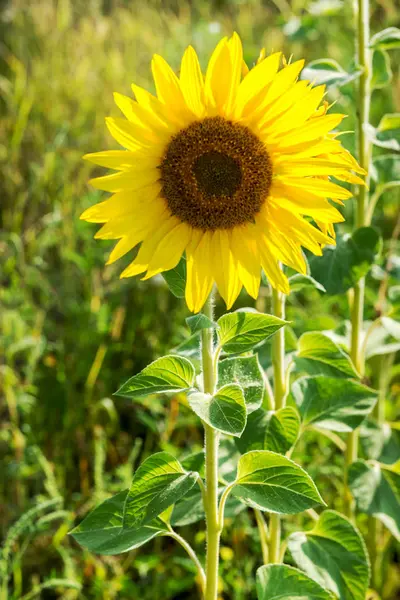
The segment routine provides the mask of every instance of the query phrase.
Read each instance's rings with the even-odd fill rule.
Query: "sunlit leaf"
[[[247,413],[249,414],[258,409],[262,403],[264,395],[264,377],[257,355],[245,357],[228,358],[219,362],[218,369],[218,386],[223,386],[229,383],[237,383],[242,388],[246,405]]]
[[[292,407],[286,407],[275,411],[268,411],[262,408],[249,415],[246,427],[240,438],[236,439],[236,444],[241,453],[245,453],[254,450],[268,450],[284,454],[292,447],[296,440],[299,432],[300,420],[297,411]]]
[[[239,385],[231,383],[222,387],[213,395],[197,392],[193,393],[188,396],[188,402],[194,412],[206,423],[215,429],[226,434],[236,436],[240,436],[245,428],[247,417],[247,413],[243,391]]]
[[[323,588],[315,581],[296,568],[282,564],[271,564],[260,567],[257,571],[257,596],[258,600],[334,600],[333,594]]]
[[[338,377],[351,377],[355,378],[359,376],[352,363],[349,356],[329,337],[321,332],[306,332],[300,338],[298,342],[298,351],[294,358],[297,370],[317,375],[322,374]]]
[[[270,337],[286,324],[286,322],[274,316],[255,312],[238,311],[225,314],[217,321],[220,328],[218,332],[220,344],[226,353],[242,353],[250,350],[259,343]]]

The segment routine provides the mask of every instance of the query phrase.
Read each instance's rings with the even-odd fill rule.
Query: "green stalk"
[[[206,577],[205,600],[216,600],[218,592],[219,543],[222,524],[219,521],[218,492],[218,455],[219,433],[204,422],[205,436],[205,470],[206,500],[205,504],[207,548],[206,559]],[[202,361],[204,393],[214,394],[216,379],[216,369],[214,361],[213,330],[209,329],[203,329],[201,336]],[[203,310],[204,314],[213,321],[213,298],[211,294]]]
[[[286,389],[285,362],[285,349],[284,328],[281,328],[274,336],[272,340],[272,357],[274,377],[274,389],[275,411],[285,406]],[[269,558],[269,563],[280,563],[280,558],[281,528],[280,516],[276,514],[271,514],[269,529],[270,533]],[[280,319],[285,319],[285,295],[274,289],[272,291],[272,313]]]
[[[371,94],[371,55],[369,47],[369,0],[356,0],[355,5],[357,25],[357,51],[358,63],[362,70],[359,82],[357,104],[359,108],[358,131],[359,163],[362,168],[369,172],[371,153],[371,147],[366,131],[369,121]],[[363,376],[365,367],[362,354],[361,341],[364,307],[365,278],[361,278],[355,287],[351,312],[352,333],[351,338],[351,357],[357,370]],[[347,484],[347,474],[350,464],[356,460],[358,455],[358,431],[356,430],[348,435],[346,458],[346,481],[344,503],[345,512],[350,519],[355,519],[355,510],[354,501]],[[368,193],[366,187],[360,185],[357,202],[356,219],[356,228],[365,226],[368,200]]]

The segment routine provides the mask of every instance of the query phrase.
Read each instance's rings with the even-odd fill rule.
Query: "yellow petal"
[[[316,196],[327,198],[336,198],[344,200],[348,199],[352,197],[352,193],[348,190],[332,182],[325,179],[316,178],[298,177],[292,177],[286,180],[279,176],[275,180],[275,186],[284,185],[289,185],[293,188],[309,191]]]
[[[211,232],[205,232],[195,229],[192,233],[192,238],[186,250],[187,262],[187,275],[185,295],[186,300],[189,310],[196,313],[200,311],[208,297],[212,289],[213,281],[211,270],[211,263],[212,259],[211,252]]]
[[[147,279],[163,271],[166,271],[174,268],[178,263],[190,240],[191,236],[192,228],[185,223],[177,222],[176,226],[167,233],[158,244],[150,261],[146,275],[143,279]]]
[[[111,134],[117,142],[129,150],[134,151],[141,149],[145,150],[150,155],[159,155],[159,147],[155,144],[151,132],[135,124],[124,119],[120,119],[108,117],[106,119],[106,124]]]
[[[149,226],[154,227],[154,223],[163,218],[166,208],[165,202],[162,198],[158,198],[147,207],[145,203],[137,204],[134,209],[130,207],[128,213],[118,215],[111,217],[95,235],[95,239],[118,239],[130,234],[136,235],[136,233],[147,230]]]
[[[103,191],[118,192],[128,190],[136,190],[154,183],[160,179],[160,171],[156,168],[142,171],[124,171],[92,179],[88,181],[92,186]]]
[[[180,77],[181,88],[186,102],[188,106],[197,117],[203,116],[205,108],[204,105],[204,81],[196,51],[190,45],[186,50],[182,59]]]
[[[176,132],[180,127],[184,126],[185,122],[181,115],[177,114],[168,106],[164,104],[156,97],[143,88],[133,83],[131,87],[138,103],[147,110],[153,113],[162,121],[167,123],[172,134]]]
[[[293,151],[304,142],[308,142],[324,136],[338,125],[346,115],[334,114],[332,115],[326,115],[317,119],[312,119],[297,129],[290,131],[280,138],[277,147],[280,151],[291,147]]]
[[[121,278],[129,277],[137,275],[147,270],[150,262],[157,247],[160,242],[168,232],[176,226],[177,218],[169,216],[154,223],[153,229],[145,238],[135,259],[120,275]]]
[[[243,50],[240,38],[235,31],[232,36],[228,41],[228,47],[230,54],[231,72],[229,92],[225,108],[225,114],[228,118],[231,114],[236,101],[237,93],[241,78],[243,62]]]
[[[227,306],[228,310],[232,306],[240,292],[242,286],[238,276],[238,273],[233,255],[230,247],[231,241],[231,232],[227,230],[215,230],[211,240],[213,260],[211,266],[218,289]]]
[[[133,212],[139,207],[142,207],[145,201],[149,207],[153,203],[161,191],[161,184],[157,181],[156,183],[136,191],[120,192],[115,194],[105,201],[92,206],[87,209],[81,214],[80,219],[90,222],[99,223],[107,222],[109,219]]]
[[[259,243],[260,256],[262,267],[268,280],[272,287],[280,291],[285,294],[290,294],[290,289],[287,278],[282,271],[277,258],[275,255],[274,248],[268,241],[267,237],[264,237]]]
[[[250,296],[256,299],[258,297],[261,275],[261,269],[259,253],[253,224],[239,227],[232,228],[231,249],[237,265],[238,273],[240,279]]]
[[[149,130],[149,135],[151,134],[155,141],[159,139],[165,139],[165,137],[170,137],[166,122],[161,119],[153,112],[147,109],[128,97],[118,93],[114,93],[114,101],[128,120],[144,128]]]
[[[90,153],[83,156],[84,159],[97,165],[103,166],[111,169],[124,171],[129,170],[140,170],[152,168],[156,168],[161,160],[161,153],[160,158],[151,156],[152,157],[144,157],[139,153],[132,152],[124,150],[113,150],[94,153]]]
[[[167,62],[160,55],[154,55],[152,61],[152,71],[158,97],[169,109],[175,113],[180,113],[189,122],[194,119],[194,115],[190,111],[186,103],[181,89],[179,80]]]
[[[325,91],[325,86],[324,85],[309,89],[303,98],[295,104],[280,117],[273,121],[267,129],[268,134],[279,139],[284,133],[293,129],[297,129],[304,122],[309,119],[321,102]]]
[[[208,64],[205,80],[205,99],[208,106],[208,113],[212,116],[212,109],[214,106],[217,112],[222,115],[230,94],[231,78],[231,56],[226,36],[219,43],[213,53]]]
[[[267,87],[278,70],[281,52],[277,52],[268,57],[263,60],[252,69],[248,73],[241,83],[238,90],[235,109],[235,117],[238,119],[244,110],[247,103],[261,91],[265,91]],[[251,111],[251,107],[244,113],[247,114]]]
[[[335,207],[331,206],[327,200],[320,198],[313,199],[304,197],[300,199],[299,196],[290,197],[289,193],[285,194],[285,190],[282,190],[282,195],[271,195],[268,201],[272,203],[278,208],[283,208],[301,215],[306,215],[324,222],[332,222],[336,223],[344,221],[344,217],[341,214]]]

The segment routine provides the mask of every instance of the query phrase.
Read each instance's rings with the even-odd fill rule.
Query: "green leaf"
[[[368,463],[359,459],[351,465],[349,471],[349,485],[356,501],[357,509],[361,512],[371,515],[380,520],[389,530],[396,539],[400,542],[400,461],[392,465],[384,465],[377,463]]]
[[[371,85],[372,89],[381,89],[389,85],[392,80],[393,75],[390,63],[390,59],[388,54],[386,50],[380,49],[375,49],[373,53],[372,62],[372,72]]]
[[[359,377],[348,355],[330,338],[322,332],[307,332],[300,337],[298,344],[298,350],[297,354],[294,358],[296,365],[297,371],[304,371],[310,374],[324,374],[329,376],[344,377]]]
[[[157,359],[138,374],[129,379],[126,383],[122,385],[115,395],[134,398],[157,393],[176,392],[188,390],[193,387],[195,378],[195,370],[191,362],[187,358],[171,355]]]
[[[397,154],[388,154],[374,158],[371,173],[373,180],[378,184],[376,185],[385,186],[389,185],[394,188],[396,185],[400,185],[400,162]]]
[[[334,600],[334,596],[298,569],[284,564],[270,564],[260,567],[257,571],[256,578],[257,596],[258,600]]]
[[[360,76],[361,72],[360,70],[350,73],[346,72],[336,60],[327,58],[312,61],[303,69],[301,77],[312,81],[317,85],[323,85],[340,87],[347,84],[356,79]]]
[[[204,519],[204,511],[202,494],[198,485],[196,485],[180,500],[174,505],[171,517],[171,525],[174,527],[179,527],[184,526],[198,522]]]
[[[382,117],[378,126],[378,131],[383,132],[389,130],[400,129],[400,113],[388,113]]]
[[[186,322],[190,328],[191,334],[195,334],[205,329],[215,329],[217,326],[217,324],[211,320],[203,313],[199,313],[186,318]]]
[[[297,380],[292,385],[291,394],[299,410],[304,426],[313,425],[336,432],[349,432],[358,427],[375,405],[377,398],[377,392],[355,381],[322,376],[304,377]]]
[[[381,244],[379,233],[373,227],[363,227],[356,230],[351,236],[347,235],[338,239],[336,247],[332,246],[326,246],[322,257],[312,256],[309,261],[312,277],[322,284],[329,295],[342,294],[355,285],[360,278],[366,275],[380,252]]]
[[[265,392],[264,385],[264,376],[257,355],[233,358],[226,359],[218,363],[218,386],[223,386],[229,383],[237,383],[242,388],[246,405],[247,413],[249,414],[256,410],[261,406]]]
[[[131,486],[126,499],[123,524],[124,528],[136,528],[147,523],[160,514],[167,508],[185,495],[194,486],[199,473],[191,472],[185,472],[181,465],[173,456],[166,452],[160,452],[151,456],[143,462],[134,475]]]
[[[186,276],[186,259],[182,256],[177,266],[171,270],[162,272],[162,275],[168,286],[173,295],[178,298],[185,298]]]
[[[308,474],[297,464],[280,454],[268,451],[259,450],[249,452],[240,457],[236,481],[233,491],[234,495],[240,498],[242,502],[256,509],[283,514],[293,514],[301,512],[318,504],[324,503],[314,483]]]
[[[399,341],[400,341],[400,323],[397,321],[388,317],[383,316],[382,318],[381,316],[381,322],[383,326],[390,335],[395,339]]]
[[[226,353],[242,353],[250,350],[259,343],[270,337],[286,324],[287,322],[280,319],[274,316],[255,312],[246,312],[241,310],[223,315],[218,321],[220,329],[218,332],[220,343]]]
[[[326,292],[324,286],[310,276],[300,274],[296,274],[290,277],[289,276],[289,280],[290,288],[291,292],[297,292],[302,290],[305,288],[313,288],[319,290],[317,291]]]
[[[372,36],[370,43],[370,48],[377,48],[392,49],[400,47],[400,29],[394,27],[390,27],[383,30]]]
[[[392,464],[397,460],[400,455],[400,437],[397,431],[393,430],[389,423],[378,424],[371,420],[368,420],[362,424],[360,431],[360,439],[363,451],[368,459],[376,460],[382,463],[388,464]]]
[[[125,490],[103,502],[92,511],[71,533],[75,540],[82,546],[92,552],[104,555],[116,555],[137,548],[153,538],[168,531],[167,526],[158,518],[152,520],[146,525],[133,530],[123,529],[123,512],[128,490]]]
[[[262,408],[249,415],[246,427],[241,437],[236,440],[236,445],[241,453],[248,452],[252,450],[268,450],[283,454],[287,452],[294,444],[298,436],[300,421],[297,411],[292,407],[286,407],[275,411],[267,411]]]
[[[235,384],[227,384],[218,390],[215,395],[206,394],[199,392],[193,393],[188,396],[188,402],[192,409],[202,420],[215,429],[226,434],[236,436],[240,436],[245,428],[247,417],[247,413],[243,391],[239,385]]]
[[[393,335],[389,331],[390,327],[388,328],[382,324],[375,327],[369,334],[365,350],[365,358],[368,360],[375,356],[384,355],[397,352],[400,348],[400,341],[393,342]],[[395,336],[397,333],[397,328],[393,330]],[[385,324],[389,324],[387,320]]]
[[[314,527],[311,531],[294,533],[289,537],[288,544],[289,549],[296,564],[310,577],[324,587],[329,589],[342,600],[365,600],[370,575],[369,562],[363,539],[358,531],[347,518],[332,510],[325,510]]]
[[[367,135],[371,143],[378,147],[390,150],[400,151],[400,145],[399,140],[393,137],[393,132],[389,133],[386,131],[382,132],[378,130],[378,129],[369,124],[366,128]]]

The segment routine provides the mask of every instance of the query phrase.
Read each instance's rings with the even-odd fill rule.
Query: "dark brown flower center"
[[[168,145],[160,166],[163,193],[172,214],[193,227],[205,230],[228,229],[252,221],[260,210],[269,193],[272,175],[271,161],[263,143],[246,126],[226,120],[221,117],[210,117],[192,124],[175,135]]]

